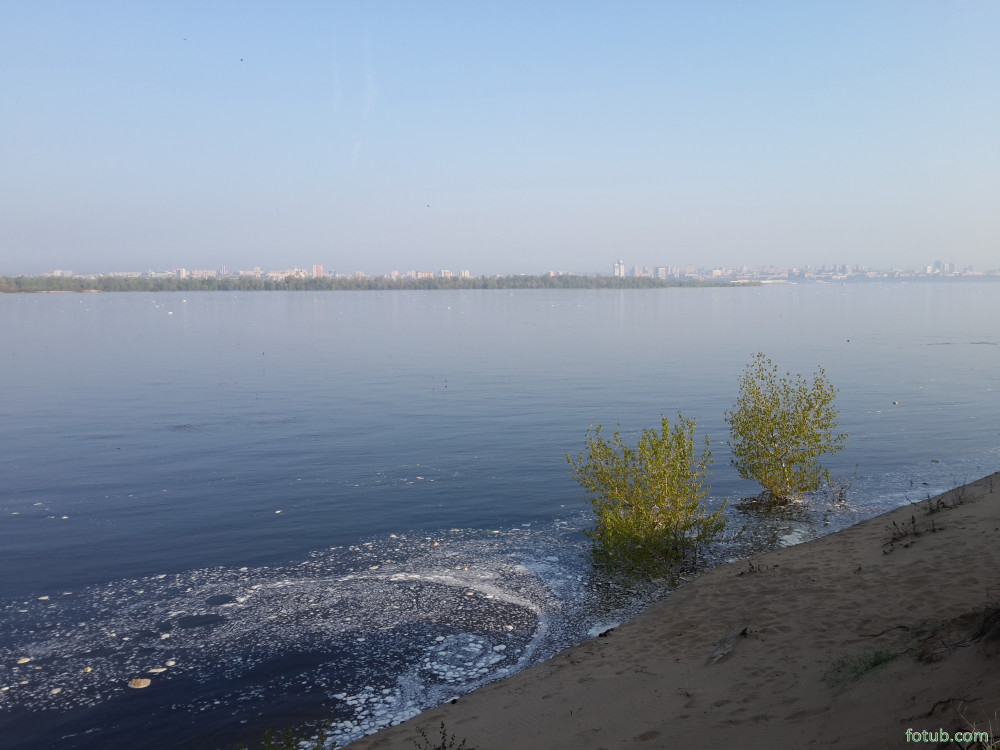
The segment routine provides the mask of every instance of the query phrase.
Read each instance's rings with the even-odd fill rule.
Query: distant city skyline
[[[133,264],[114,268],[84,261],[73,268],[44,267],[41,262],[9,262],[1,256],[0,276],[35,275],[50,275],[56,272],[64,271],[79,275],[119,273],[141,273],[171,271],[182,269],[192,272],[211,271],[225,276],[229,269],[247,271],[255,268],[265,273],[277,272],[283,268],[310,271],[315,267],[340,275],[360,273],[376,276],[410,272],[469,272],[476,276],[487,275],[540,275],[554,272],[585,275],[618,275],[616,267],[618,262],[613,253],[592,268],[559,268],[536,263],[530,268],[517,268],[510,264],[502,265],[506,270],[498,270],[495,264],[487,270],[478,268],[473,272],[468,267],[468,263],[454,263],[444,266],[417,263],[406,266],[376,267],[361,260],[339,264],[322,263],[312,259],[286,264],[274,262],[234,263],[201,263],[194,266],[168,262],[161,265]],[[635,268],[676,267],[694,267],[705,270],[720,268],[732,269],[751,268],[822,268],[846,266],[851,267],[920,271],[936,263],[945,264],[955,270],[1000,270],[1000,250],[997,255],[984,264],[958,262],[947,255],[912,259],[888,265],[859,261],[847,262],[828,259],[813,263],[797,262],[783,263],[771,262],[698,263],[676,259],[635,262],[628,259],[621,260],[623,270],[630,276]]]
[[[32,276],[43,276],[92,278],[103,277],[145,277],[150,278],[172,276],[183,279],[248,277],[282,279],[290,276],[299,278],[358,277],[401,279],[452,278],[463,279],[498,276],[559,276],[563,275],[660,278],[665,279],[694,279],[806,278],[848,276],[884,277],[888,275],[910,276],[1000,275],[1000,264],[985,268],[939,260],[904,266],[882,267],[864,264],[826,263],[817,265],[803,264],[779,265],[775,264],[722,266],[698,266],[692,263],[678,264],[629,265],[622,259],[617,259],[604,271],[579,271],[550,269],[543,272],[517,272],[505,274],[480,273],[467,268],[433,270],[426,268],[395,269],[384,271],[357,268],[351,271],[328,268],[316,263],[285,268],[258,266],[231,269],[224,265],[216,269],[192,269],[180,267],[138,270],[108,269],[80,273],[72,269],[55,269]],[[13,276],[0,271],[0,276]]]
[[[917,268],[936,259],[983,269],[1000,264],[1000,65],[1000,4],[973,0],[882,0],[872,3],[699,3],[626,1],[623,5],[501,2],[397,4],[304,0],[295,4],[71,2],[8,3],[0,33],[0,83],[5,93],[0,159],[0,273],[17,275],[71,270],[323,266],[337,271],[472,268],[479,274],[608,273],[608,258],[626,258],[630,267],[675,264],[717,267],[844,264]]]

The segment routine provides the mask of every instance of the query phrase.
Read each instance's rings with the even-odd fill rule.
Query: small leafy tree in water
[[[830,483],[829,472],[818,461],[822,455],[842,450],[846,435],[836,433],[838,413],[834,404],[836,390],[829,382],[822,367],[817,369],[811,383],[800,374],[780,374],[776,365],[762,353],[757,353],[748,365],[739,383],[739,395],[733,411],[726,412],[725,418],[731,429],[732,464],[744,479],[755,479],[776,500],[799,500],[804,493],[818,489],[822,483]]]
[[[617,429],[610,441],[603,436],[601,425],[588,431],[586,450],[574,459],[567,453],[566,459],[573,467],[573,475],[591,497],[596,517],[595,530],[586,532],[594,541],[593,556],[599,565],[632,575],[672,578],[677,565],[722,534],[725,526],[723,509],[709,513],[701,502],[708,494],[703,484],[712,461],[708,437],[700,457],[695,457],[694,436],[695,423],[679,414],[677,423],[672,429],[666,417],[662,417],[661,430],[644,429],[636,447],[628,446]]]

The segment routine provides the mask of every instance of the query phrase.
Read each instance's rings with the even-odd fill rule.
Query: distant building
[[[613,264],[613,276],[617,278],[623,278],[625,275],[625,268],[623,260],[619,260]]]
[[[462,278],[470,278],[471,274],[469,269],[461,269],[458,273],[459,277]]]
[[[288,277],[301,278],[306,278],[307,274],[305,270],[296,267],[291,269],[283,270],[271,271],[266,274],[267,277],[276,280],[282,280]]]
[[[325,275],[324,268],[322,265],[312,265],[312,278],[320,278]]]

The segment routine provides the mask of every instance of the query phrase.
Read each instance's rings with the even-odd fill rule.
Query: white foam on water
[[[0,612],[9,629],[0,647],[0,703],[0,716],[100,707],[133,690],[147,696],[164,687],[172,710],[191,716],[219,712],[240,716],[278,696],[319,691],[333,708],[334,740],[344,743],[519,670],[587,637],[595,619],[607,620],[609,606],[617,614],[642,607],[636,602],[607,603],[588,582],[585,537],[560,523],[547,529],[507,531],[453,531],[413,538],[401,533],[348,548],[316,552],[304,561],[281,568],[213,568],[116,581],[60,597],[43,594],[5,603]],[[141,692],[128,687],[136,679],[151,680]]]

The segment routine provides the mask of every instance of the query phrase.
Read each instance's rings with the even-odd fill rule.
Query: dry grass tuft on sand
[[[634,620],[534,667],[350,745],[351,750],[413,748],[413,739],[441,725],[478,750],[658,748],[826,748],[877,750],[907,747],[995,748],[1000,732],[1000,473],[919,503],[900,508],[821,539],[714,569],[696,578]],[[921,732],[957,734],[975,729],[992,738],[981,742],[936,742]]]

